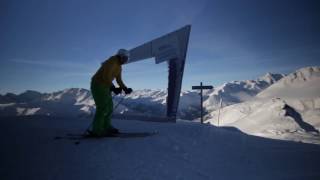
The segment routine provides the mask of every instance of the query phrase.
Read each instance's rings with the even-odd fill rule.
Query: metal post
[[[200,89],[201,103],[201,124],[203,124],[203,95],[202,82],[200,83],[201,91]]]
[[[219,126],[220,112],[220,110],[222,106],[222,98],[220,98],[219,108],[218,115],[218,126]]]
[[[203,84],[204,83],[200,82],[200,86],[192,86],[192,89],[198,89],[196,90],[200,89],[200,99],[201,97],[200,101],[201,117],[201,123],[203,123],[203,89],[213,89],[213,86],[203,86]]]

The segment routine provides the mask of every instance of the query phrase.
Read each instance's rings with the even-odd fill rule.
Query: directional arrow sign
[[[213,86],[192,86],[192,89],[213,89]]]

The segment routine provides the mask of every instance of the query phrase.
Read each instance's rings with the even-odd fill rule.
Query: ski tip
[[[55,139],[53,140],[58,140],[63,138],[61,136],[57,136],[53,138]]]

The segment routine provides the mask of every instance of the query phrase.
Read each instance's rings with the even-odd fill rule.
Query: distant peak
[[[62,91],[58,91],[58,92],[69,93],[76,93],[88,91],[87,89],[81,88],[68,88],[64,89]]]
[[[42,94],[40,92],[33,90],[27,90],[22,93],[19,95],[26,94]]]
[[[319,78],[320,76],[320,67],[318,66],[309,66],[311,67],[306,67],[298,69],[298,70],[293,73],[289,74],[287,78],[285,78],[289,81],[306,81],[310,80],[314,78]]]
[[[261,77],[260,77],[256,80],[261,81],[265,81],[269,83],[273,83],[281,79],[286,75],[282,74],[279,74],[267,72],[266,74]]]
[[[305,74],[318,73],[320,72],[320,67],[318,66],[308,66],[310,67],[306,67],[298,69],[296,72],[300,72]]]

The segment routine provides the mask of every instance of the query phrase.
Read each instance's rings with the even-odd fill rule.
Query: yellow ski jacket
[[[126,87],[122,80],[121,75],[122,68],[121,67],[119,56],[112,56],[107,60],[105,61],[94,75],[92,78],[92,81],[100,84],[104,84],[108,86],[110,86],[114,84],[112,82],[115,78],[117,82],[117,83],[122,89],[126,88]]]

